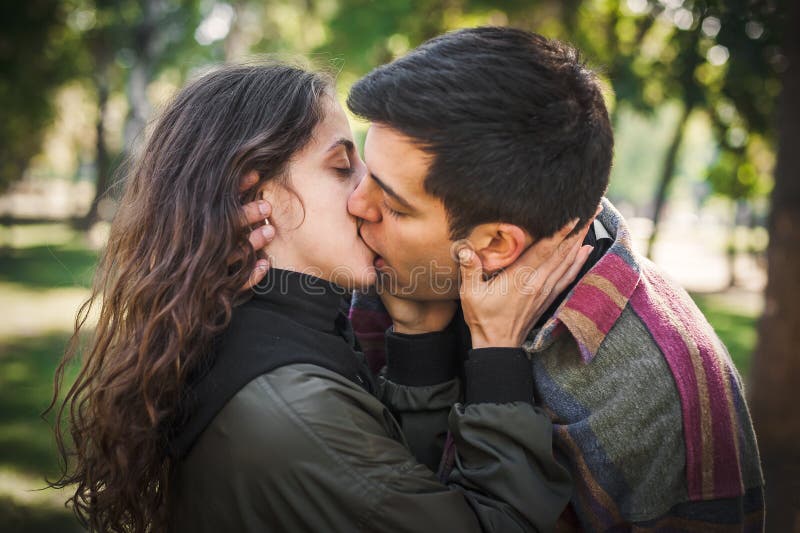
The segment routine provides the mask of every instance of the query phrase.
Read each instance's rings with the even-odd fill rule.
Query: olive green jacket
[[[411,453],[403,437],[402,429],[386,404],[348,380],[328,370],[305,364],[283,367],[255,379],[232,398],[206,430],[179,469],[177,484],[180,495],[173,511],[177,530],[198,532],[249,531],[325,532],[329,531],[446,532],[551,530],[570,495],[567,475],[552,458],[551,427],[547,418],[531,405],[521,402],[502,404],[484,403],[453,407],[448,421],[458,449],[457,463],[445,485]],[[386,383],[383,398],[395,400],[394,409],[412,409],[430,399],[430,409],[453,401],[457,387],[451,382],[413,394]]]
[[[532,404],[529,362],[521,350],[497,349],[473,350],[465,366],[457,358],[447,333],[415,337],[390,334],[387,344],[389,363],[383,375],[367,385],[332,369],[304,362],[284,365],[255,377],[228,399],[178,463],[171,489],[170,512],[174,531],[208,532],[239,531],[335,532],[378,531],[396,532],[551,531],[570,497],[571,485],[567,472],[553,458],[550,420]],[[442,481],[434,474],[444,442],[443,428],[449,429],[457,450],[455,464]],[[263,296],[245,304],[268,324],[277,324],[265,313],[273,302]],[[284,323],[279,337],[301,339]],[[303,350],[327,350],[324,342],[304,345]],[[331,346],[342,340],[341,332],[330,331]],[[353,350],[352,357],[363,365],[363,357]],[[309,326],[304,314],[292,317]],[[284,314],[288,303],[282,300],[280,308]]]

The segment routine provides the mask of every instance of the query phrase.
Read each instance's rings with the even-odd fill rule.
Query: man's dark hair
[[[357,116],[390,127],[410,137],[433,158],[424,185],[426,192],[442,200],[448,213],[451,239],[463,238],[478,224],[499,220],[521,226],[536,238],[549,237],[575,217],[588,222],[607,188],[613,149],[613,136],[597,76],[584,64],[576,48],[517,28],[482,27],[456,31],[431,39],[402,58],[374,70],[352,87],[347,104]]]

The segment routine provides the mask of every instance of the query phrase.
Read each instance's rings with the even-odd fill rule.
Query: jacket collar
[[[345,289],[334,283],[309,274],[287,270],[271,268],[264,279],[254,288],[252,301],[255,305],[277,311],[288,318],[303,325],[322,332],[341,334],[348,311],[351,293]]]
[[[589,363],[596,355],[607,335],[622,313],[639,282],[641,274],[640,261],[633,250],[630,232],[622,216],[607,199],[602,198],[603,209],[596,219],[613,240],[611,247],[580,280],[565,299],[553,316],[541,328],[532,330],[523,346],[530,354],[543,350],[552,344],[558,336],[567,331],[574,337],[584,362]]]

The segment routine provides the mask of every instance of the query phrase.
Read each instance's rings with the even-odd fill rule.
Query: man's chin
[[[415,284],[415,282],[398,278],[395,272],[391,269],[377,270],[378,276],[376,287],[379,293],[384,292],[398,298],[417,301],[455,300],[459,299],[459,293],[457,285],[437,287],[420,284],[418,279]]]

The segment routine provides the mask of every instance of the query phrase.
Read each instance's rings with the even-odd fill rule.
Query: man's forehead
[[[364,151],[365,162],[370,172],[377,176],[385,183],[400,192],[417,195],[426,195],[423,184],[424,179],[427,174],[430,157],[415,145],[409,137],[387,126],[378,124],[372,124],[367,133]]]

